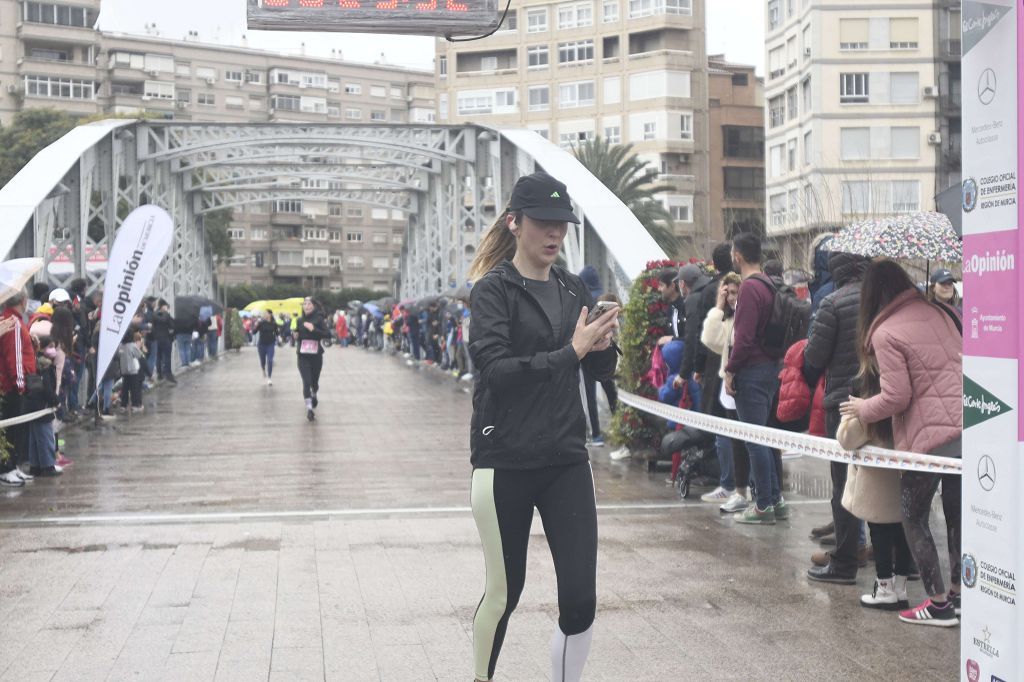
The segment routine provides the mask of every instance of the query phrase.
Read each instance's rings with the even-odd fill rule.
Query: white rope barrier
[[[47,408],[33,412],[6,419],[0,421],[0,429],[1,429],[33,421],[38,418],[55,412],[55,408]]]
[[[892,469],[961,475],[961,459],[891,450],[868,445],[856,451],[845,451],[836,440],[778,429],[751,425],[728,419],[716,417],[671,406],[620,390],[618,399],[623,403],[644,412],[703,431],[800,454],[836,462]]]

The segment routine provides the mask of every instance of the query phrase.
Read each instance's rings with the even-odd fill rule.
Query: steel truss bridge
[[[563,254],[568,268],[577,273],[586,263],[596,266],[607,289],[625,294],[631,281],[649,260],[664,258],[664,254],[624,205],[569,154],[528,130],[497,131],[482,126],[191,123],[117,119],[81,125],[39,153],[0,192],[0,252],[4,257],[43,256],[47,265],[40,276],[56,287],[74,278],[86,278],[90,291],[103,283],[106,252],[120,225],[134,207],[151,202],[170,212],[175,228],[173,244],[151,287],[151,293],[172,302],[176,294],[217,294],[215,261],[203,227],[204,215],[210,211],[278,200],[326,201],[382,207],[405,213],[407,224],[396,293],[405,298],[436,294],[464,284],[478,242],[502,209],[516,177],[542,168],[567,183],[584,224],[569,231]]]

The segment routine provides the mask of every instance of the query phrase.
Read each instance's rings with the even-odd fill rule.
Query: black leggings
[[[323,357],[321,353],[315,354],[298,354],[298,367],[303,384],[303,397],[307,399],[311,398],[311,392],[317,392],[319,388],[319,380],[323,364]]]
[[[484,549],[486,570],[486,590],[474,616],[474,651],[475,673],[479,680],[490,680],[493,676],[510,615],[517,606],[525,581],[530,530],[535,508],[539,510],[554,563],[557,580],[560,631],[566,635],[582,634],[592,626],[596,608],[597,521],[593,476],[588,461],[573,465],[529,470],[477,469],[473,472],[471,494],[473,513]]]
[[[601,432],[598,411],[596,386],[597,380],[592,378],[584,372],[583,377],[587,402],[587,409],[591,425],[592,433],[594,437],[599,437]],[[614,379],[609,379],[600,382],[607,398],[610,410],[613,414],[617,408],[617,388]]]
[[[876,575],[877,579],[890,579],[896,576],[908,576],[911,569],[911,553],[903,530],[903,526],[899,523],[878,523],[868,522],[871,541],[873,546]]]

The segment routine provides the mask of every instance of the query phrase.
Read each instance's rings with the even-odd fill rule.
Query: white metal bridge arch
[[[564,255],[568,267],[576,272],[586,263],[597,266],[608,288],[623,293],[647,262],[665,255],[622,203],[568,153],[530,131],[499,131],[479,126],[194,123],[117,119],[81,125],[39,153],[0,192],[0,254],[8,258],[35,255],[45,258],[44,277],[55,287],[79,276],[93,289],[103,280],[103,264],[89,265],[90,256],[101,260],[123,219],[139,204],[153,203],[169,211],[176,227],[173,245],[150,289],[170,301],[178,294],[216,294],[214,259],[203,228],[203,216],[213,210],[275,200],[325,201],[362,204],[402,211],[408,218],[397,294],[413,297],[439,293],[466,283],[466,274],[477,244],[500,210],[516,178],[541,167],[565,182],[585,223],[569,232]]]

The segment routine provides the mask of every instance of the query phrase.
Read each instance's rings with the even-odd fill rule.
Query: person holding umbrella
[[[323,364],[323,348],[320,342],[324,339],[330,338],[330,332],[320,305],[313,297],[306,297],[302,304],[303,315],[296,321],[294,335],[297,349],[298,367],[303,385],[303,395],[307,412],[307,418],[311,423],[315,418],[315,410],[318,405],[317,393],[319,388],[319,380]]]
[[[551,640],[552,679],[561,682],[580,680],[590,647],[596,604],[597,528],[595,491],[585,440],[586,420],[578,390],[581,365],[599,381],[613,375],[617,358],[611,344],[618,317],[614,306],[588,313],[596,307],[590,292],[579,277],[556,265],[569,222],[578,223],[565,184],[545,173],[539,172],[518,179],[507,207],[481,242],[469,276],[476,281],[471,293],[470,354],[477,369],[470,434],[472,473],[471,506],[482,542],[486,568],[486,588],[473,620],[474,673],[478,681],[492,680],[510,617],[524,587],[530,530],[535,508],[540,512],[557,573],[559,619]]]

